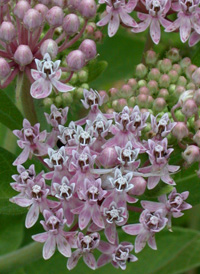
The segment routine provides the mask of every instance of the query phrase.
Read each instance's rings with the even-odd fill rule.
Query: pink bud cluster
[[[183,215],[182,211],[192,207],[185,202],[190,192],[178,193],[175,187],[176,183],[172,178],[173,174],[179,170],[179,166],[168,164],[173,149],[168,147],[167,137],[176,124],[170,120],[167,113],[160,118],[150,115],[151,127],[154,134],[152,138],[147,141],[142,138],[142,131],[146,128],[149,117],[149,112],[140,110],[137,104],[133,109],[125,106],[121,112],[115,112],[111,114],[101,112],[100,107],[105,99],[96,90],[84,90],[83,107],[89,110],[87,116],[77,121],[71,121],[66,127],[68,108],[58,109],[52,105],[50,114],[45,114],[47,121],[52,127],[52,132],[39,132],[39,124],[32,126],[25,118],[22,130],[13,131],[19,139],[18,144],[23,151],[13,164],[17,166],[18,174],[13,176],[15,182],[10,184],[19,194],[11,198],[11,202],[23,207],[29,207],[25,223],[27,228],[32,227],[38,220],[40,213],[43,217],[42,224],[45,232],[31,236],[36,241],[44,243],[43,250],[43,259],[49,259],[57,249],[63,256],[68,257],[67,267],[70,271],[75,267],[81,257],[92,270],[111,262],[117,268],[126,269],[126,263],[136,261],[137,257],[130,252],[134,249],[136,253],[141,251],[147,243],[153,249],[157,249],[154,235],[166,227],[171,230],[171,217],[177,218]],[[141,201],[142,207],[130,205],[137,202],[148,187],[149,191],[163,182],[170,186],[171,192],[168,196],[164,195],[158,197],[160,203],[149,201]],[[34,164],[27,169],[22,166],[28,158],[33,156],[44,165],[45,169],[36,175]],[[125,232],[132,235],[137,235],[135,242],[119,242],[118,227],[122,227]],[[141,212],[139,224],[128,224],[129,217],[135,212]],[[97,261],[94,254],[95,248],[102,253]],[[101,240],[101,233],[105,234],[107,241]],[[146,156],[148,161],[144,162],[142,156]],[[71,249],[75,249],[72,253]]]
[[[15,77],[21,72],[25,72],[32,84],[36,80],[32,75],[31,70],[36,69],[40,71],[35,61],[40,60],[48,53],[51,59],[55,59],[58,53],[70,48],[76,42],[81,39],[90,19],[96,15],[96,5],[94,0],[82,0],[80,6],[78,2],[76,7],[69,2],[66,5],[65,1],[39,1],[39,3],[31,5],[31,1],[21,0],[14,4],[7,1],[0,12],[0,42],[1,46],[0,55],[0,87],[4,88],[9,85]],[[96,45],[94,41],[89,39],[84,39],[78,50],[74,50],[70,52],[67,58],[68,68],[61,68],[60,73],[67,70],[71,76],[63,81],[67,83],[70,79],[74,71],[78,71],[86,65],[88,61],[96,57]],[[84,18],[84,23],[81,27],[80,16]],[[68,12],[72,9],[72,13],[65,14],[67,10],[62,8],[68,8]],[[60,34],[55,34],[59,28]]]
[[[151,38],[156,45],[160,42],[161,34],[161,26],[163,26],[166,32],[171,32],[179,30],[180,34],[181,41],[184,43],[189,40],[189,46],[193,46],[200,41],[200,12],[199,7],[200,1],[198,0],[193,1],[183,0],[177,0],[179,1],[171,0],[144,0],[146,1],[132,0],[127,1],[121,0],[99,0],[99,4],[106,4],[106,11],[102,15],[102,19],[96,24],[99,26],[103,26],[108,24],[108,35],[111,37],[115,35],[118,29],[120,24],[125,27],[131,28],[132,33],[139,33],[145,31],[148,27],[150,30],[150,34]],[[129,14],[134,11],[137,11],[138,23]],[[168,15],[176,14],[177,18],[172,22]]]

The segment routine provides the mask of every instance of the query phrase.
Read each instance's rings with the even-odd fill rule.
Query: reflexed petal
[[[200,40],[200,34],[198,34],[198,33],[194,31],[191,35],[189,41],[189,46],[191,47],[198,43]]]
[[[114,13],[113,13],[111,18],[109,22],[108,29],[108,33],[109,37],[111,37],[115,35],[119,27],[120,21],[119,16],[117,12],[116,12]]]
[[[17,204],[18,205],[22,207],[27,207],[31,205],[33,203],[32,200],[17,196],[12,198],[11,197],[10,201]]]
[[[172,178],[170,178],[169,174],[164,174],[166,175],[161,176],[161,180],[167,184],[172,185],[176,185],[176,184]]]
[[[161,203],[148,201],[141,201],[141,204],[144,209],[148,209],[150,212],[154,212],[160,209],[164,209],[165,207],[165,205]]]
[[[136,237],[135,242],[135,253],[139,253],[145,246],[149,236],[148,233],[149,232],[144,232],[140,234]]]
[[[129,13],[133,11],[137,4],[138,0],[129,0],[127,4],[125,6],[124,10]]]
[[[131,225],[127,225],[122,227],[122,228],[127,234],[134,235],[138,235],[140,232],[142,228],[142,225],[140,224],[133,224]]]
[[[35,81],[36,80],[37,80],[41,78],[43,73],[38,71],[34,69],[31,69],[31,75]]]
[[[75,88],[63,83],[59,81],[54,78],[53,79],[52,77],[51,82],[56,89],[61,92],[66,92],[74,90]]]
[[[129,15],[122,9],[119,14],[122,21],[125,25],[133,27],[137,26],[137,24],[133,18]]]
[[[81,252],[78,248],[77,250],[73,252],[71,256],[68,260],[67,264],[67,268],[70,270],[74,268],[77,264],[79,259],[80,259],[81,255]]]
[[[93,210],[89,207],[85,206],[85,208],[83,208],[83,209],[80,213],[79,218],[78,222],[79,220],[79,226],[82,231],[88,224],[91,218],[91,214],[92,214],[91,210]]]
[[[30,148],[27,146],[26,146],[19,156],[17,158],[13,163],[14,166],[21,164],[23,164],[28,159],[30,151]]]
[[[44,98],[48,96],[49,96],[50,92],[51,94],[52,89],[52,85],[50,81],[49,80],[45,80],[41,78],[41,79],[38,80],[34,82],[31,86],[30,92],[32,97],[38,99]]]
[[[107,225],[104,231],[106,237],[109,242],[113,244],[115,243],[116,231],[116,226],[113,222],[112,224]]]
[[[50,258],[55,253],[56,247],[56,243],[55,236],[53,235],[49,237],[45,243],[43,249],[43,258],[46,260]]]
[[[179,28],[181,23],[181,18],[176,19],[173,23],[172,23],[164,30],[167,32],[172,32]]]
[[[68,242],[63,236],[59,235],[56,237],[57,247],[58,249],[61,254],[66,257],[70,257],[71,255],[71,248],[69,243]]]
[[[48,237],[48,232],[44,232],[44,233],[37,234],[32,236],[32,239],[35,241],[43,243],[46,242],[46,241]]]
[[[33,203],[28,212],[26,217],[25,224],[26,228],[30,228],[31,227],[37,222],[39,215],[39,208],[38,204],[34,203]]]
[[[101,251],[103,253],[108,254],[110,255],[114,250],[116,248],[109,243],[104,241],[100,241],[99,245],[98,245],[97,249]]]
[[[157,250],[157,247],[155,239],[155,235],[151,235],[149,238],[148,243],[149,247],[155,250]]]
[[[97,262],[97,266],[99,267],[103,266],[108,263],[112,261],[112,259],[111,255],[103,254],[99,257],[99,258]]]
[[[94,210],[93,209],[92,218],[93,222],[98,226],[102,228],[103,228],[105,227],[102,215],[101,214],[99,209],[98,208]]]
[[[152,21],[150,27],[150,34],[152,39],[155,44],[158,44],[160,40],[161,35],[160,24],[159,20],[157,19],[152,19]]]
[[[91,253],[86,253],[83,255],[83,259],[84,261],[87,265],[89,267],[94,270],[96,269],[96,261],[94,255]]]
[[[168,171],[173,172],[173,173],[179,170],[180,167],[178,166],[172,165],[168,165]]]
[[[109,20],[110,22],[111,17],[111,13],[108,14],[100,20],[97,24],[97,26],[103,26],[107,24],[108,24]]]
[[[180,28],[180,33],[181,41],[184,43],[188,40],[191,32],[191,25],[190,18],[189,18],[186,16],[182,18]]]
[[[171,22],[162,17],[159,18],[159,19],[162,26],[165,28],[169,27],[171,24]]]
[[[137,33],[139,33],[145,31],[149,26],[151,22],[151,17],[148,17],[146,20],[138,24],[138,26],[133,28],[132,31],[132,32]]]
[[[156,187],[156,186],[159,182],[160,181],[160,177],[158,176],[152,176],[148,178],[148,182],[147,187],[148,189],[152,189]]]

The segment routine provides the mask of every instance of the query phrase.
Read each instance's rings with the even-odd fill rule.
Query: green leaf
[[[6,93],[5,91],[1,90],[0,91],[0,122],[12,130],[16,129],[20,129],[22,127],[23,117],[21,113],[17,108],[13,102],[10,98]]]
[[[94,61],[92,63],[92,60],[89,64],[88,69],[89,70],[88,73],[89,74],[88,81],[89,82],[93,81],[103,73],[107,67],[108,63],[105,61],[101,61],[97,62],[96,60]]]
[[[134,263],[127,263],[127,268],[125,273],[150,274],[173,274],[182,273],[190,269],[200,265],[200,259],[199,255],[200,251],[200,234],[199,232],[187,229],[176,228],[173,233],[166,230],[156,235],[156,240],[158,249],[157,251],[153,250],[146,246],[143,251],[135,256],[138,256],[138,261]],[[27,265],[24,269],[30,274],[40,273],[57,274],[67,273],[66,264],[67,259],[65,258],[57,252],[50,260],[46,261],[41,259],[34,263]],[[84,273],[91,274],[95,272],[90,269],[83,263],[81,258],[77,266],[69,273],[80,274]],[[109,273],[115,272],[116,273],[124,273],[121,269],[116,269],[110,264],[109,264],[95,271],[96,274]],[[133,242],[135,238],[123,233],[123,237],[121,233],[121,241],[129,241]]]
[[[0,216],[0,244],[0,255],[2,255],[10,252],[15,250],[19,247],[21,243],[23,238],[24,224],[24,217],[22,216]]]
[[[200,46],[198,45],[197,44],[196,50],[194,52],[192,59],[191,58],[192,63],[199,67],[200,65]]]

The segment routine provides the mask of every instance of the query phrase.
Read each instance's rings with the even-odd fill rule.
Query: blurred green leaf
[[[88,70],[89,77],[88,78],[88,82],[94,81],[97,78],[104,72],[108,65],[109,64],[105,61],[101,61],[97,62],[96,60],[94,61],[92,63],[92,60],[89,64],[88,68],[89,72]]]
[[[2,255],[8,253],[17,249],[20,245],[22,241],[23,237],[24,225],[24,221],[23,223],[24,218],[21,216],[0,216],[0,244],[0,255]]]
[[[197,45],[197,46],[193,54],[192,61],[192,63],[198,66],[199,68],[200,64],[200,45]]]
[[[0,122],[12,130],[17,129],[22,127],[23,116],[22,115],[8,95],[7,95],[5,91],[1,90],[0,91]]]
[[[200,233],[196,231],[186,229],[176,228],[172,234],[166,230],[156,235],[156,239],[158,250],[155,251],[147,247],[140,253],[136,255],[139,259],[137,262],[128,264],[125,273],[150,274],[174,274],[181,273],[196,266],[200,265],[200,259],[199,255],[200,249]],[[59,274],[67,272],[66,266],[67,258],[65,258],[57,252],[50,260],[46,261],[41,259],[34,263],[28,265],[24,268],[27,273],[32,274],[38,273]],[[94,273],[94,271],[90,269],[83,263],[81,258],[76,268],[69,272],[73,274]],[[96,274],[116,272],[114,273],[124,273],[122,270],[113,268],[112,264],[109,264],[95,271]],[[123,233],[123,237],[121,233],[121,240],[126,241],[134,241],[134,238],[128,235]]]

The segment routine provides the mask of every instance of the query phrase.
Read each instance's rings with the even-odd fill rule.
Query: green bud
[[[169,50],[166,55],[168,59],[169,58],[172,62],[176,62],[180,60],[180,56],[179,51],[177,48],[173,48]]]
[[[84,83],[80,86],[84,89],[90,90],[89,89],[89,85],[86,83]]]
[[[174,93],[176,89],[176,85],[175,84],[171,84],[168,89],[169,93],[169,94],[173,94]]]
[[[83,99],[84,95],[83,97],[83,89],[84,88],[81,87],[77,88],[74,92],[74,98],[80,100],[78,99]]]
[[[77,83],[78,79],[77,73],[74,73],[72,77],[69,82],[73,85]]]
[[[155,64],[157,60],[158,56],[155,51],[151,50],[148,50],[145,54],[145,61],[147,65],[155,65]]]
[[[182,86],[186,86],[187,82],[187,79],[183,76],[179,76],[177,83],[177,85]]]
[[[170,70],[168,74],[170,78],[171,83],[176,83],[178,79],[178,75],[179,76],[176,70]]]
[[[136,104],[136,98],[135,97],[131,97],[130,99],[129,97],[128,104],[129,107],[134,107]]]
[[[170,84],[170,78],[167,74],[163,74],[160,78],[159,80],[159,84],[161,88],[168,88]]]
[[[178,121],[183,122],[185,121],[185,116],[182,112],[181,110],[177,110],[176,112],[175,110],[175,117],[176,117]]]
[[[56,95],[55,102],[56,107],[61,107],[63,102],[62,96],[58,95],[57,97]]]
[[[45,98],[43,101],[44,107],[48,109],[53,103],[53,100],[50,98]]]
[[[139,88],[147,85],[147,82],[144,80],[139,80],[138,82],[138,86]]]
[[[176,72],[180,75],[182,71],[182,69],[180,65],[178,64],[173,64],[172,69],[176,71],[178,71]]]
[[[180,62],[180,65],[182,69],[186,69],[191,63],[191,59],[188,57],[183,58]]]
[[[69,92],[64,93],[62,94],[63,104],[66,105],[70,105],[73,101],[73,95]]]
[[[141,63],[142,64],[137,65],[136,68],[136,76],[141,79],[142,78],[144,78],[146,76],[147,72],[148,71],[146,66],[145,65]]]
[[[88,73],[84,70],[82,70],[78,72],[78,78],[81,83],[83,83],[87,82],[88,78]]]
[[[148,74],[148,78],[149,80],[153,80],[158,81],[160,77],[160,71],[156,68],[152,68]]]
[[[160,68],[161,72],[166,73],[170,71],[172,67],[172,63],[170,59],[164,58],[166,59],[163,59],[160,65]]]

